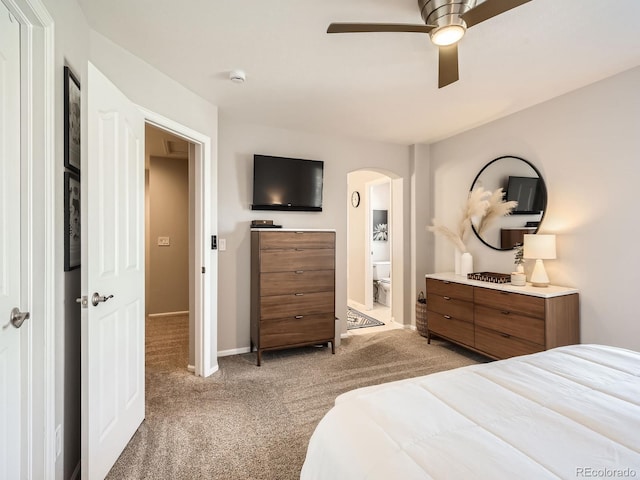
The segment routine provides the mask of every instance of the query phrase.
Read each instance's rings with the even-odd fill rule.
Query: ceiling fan
[[[458,63],[458,42],[464,35],[467,29],[493,17],[526,3],[532,0],[486,0],[476,6],[477,0],[417,0],[425,25],[382,23],[330,23],[326,33],[396,32],[428,33],[432,42],[439,47],[439,76],[438,87],[441,88],[459,80]]]

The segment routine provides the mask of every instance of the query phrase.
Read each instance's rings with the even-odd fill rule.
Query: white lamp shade
[[[556,235],[526,234],[524,236],[524,244],[523,257],[529,259],[556,259]]]

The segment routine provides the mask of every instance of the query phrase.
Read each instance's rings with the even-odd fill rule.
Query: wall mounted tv
[[[310,211],[322,212],[323,172],[323,161],[270,156],[255,154],[254,159],[253,199],[252,210]]]
[[[506,195],[508,201],[517,201],[518,205],[513,209],[512,214],[539,214],[543,208],[541,201],[542,196],[540,191],[541,183],[537,177],[529,177],[509,176]]]

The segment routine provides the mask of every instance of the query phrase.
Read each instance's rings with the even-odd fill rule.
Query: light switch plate
[[[169,246],[170,244],[170,237],[158,237],[157,244],[159,246]]]
[[[225,251],[226,249],[226,239],[219,238],[219,250],[221,251]]]

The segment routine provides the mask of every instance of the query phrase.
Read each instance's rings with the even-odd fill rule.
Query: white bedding
[[[535,354],[354,390],[337,397],[334,406],[319,423],[310,441],[301,476],[302,480],[325,479],[465,479],[640,478],[640,352],[595,345],[573,345]]]

